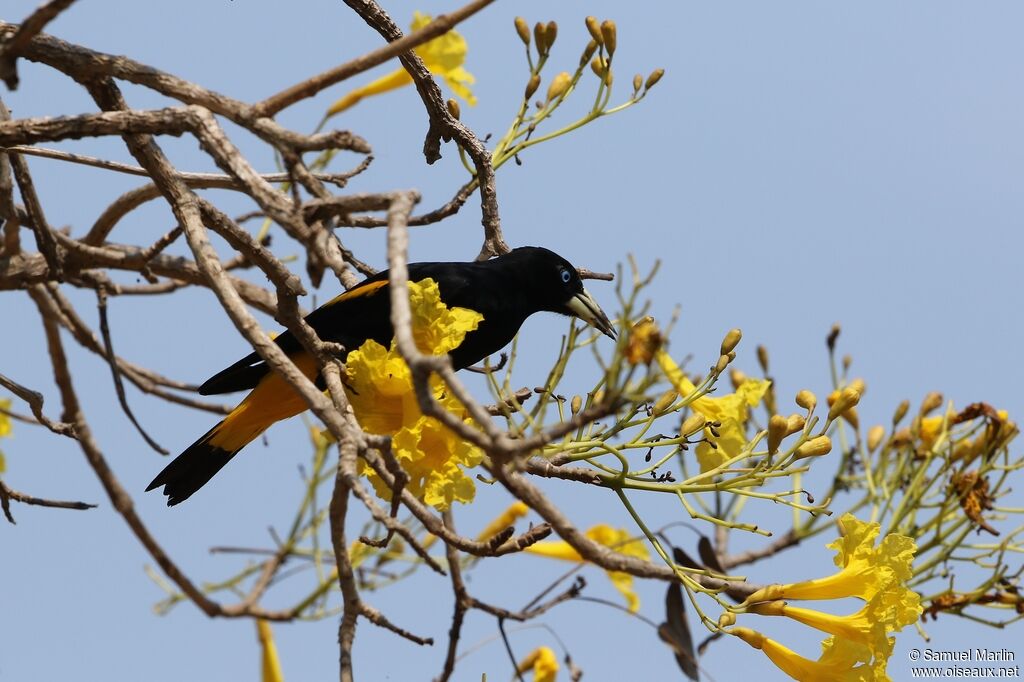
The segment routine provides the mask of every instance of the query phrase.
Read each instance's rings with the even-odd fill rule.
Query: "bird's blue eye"
[[[564,283],[569,283],[571,276],[570,272],[566,269],[563,268],[561,271],[561,278]]]

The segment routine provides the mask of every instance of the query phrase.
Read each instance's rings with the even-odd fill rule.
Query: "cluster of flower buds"
[[[538,54],[541,58],[547,57],[557,37],[558,27],[556,22],[552,21],[546,23],[538,22],[535,25],[533,31],[533,40],[535,41]],[[531,33],[526,20],[522,17],[516,17],[514,20],[515,29],[522,42],[529,48],[531,41]]]
[[[723,340],[720,349],[720,355],[718,360],[712,369],[713,374],[720,375],[736,357],[735,349],[742,337],[742,333],[740,329],[735,328],[728,331]]]

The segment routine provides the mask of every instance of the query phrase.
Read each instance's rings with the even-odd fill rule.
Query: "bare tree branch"
[[[352,60],[302,81],[254,105],[254,112],[260,116],[273,116],[282,110],[304,99],[314,96],[324,89],[385,62],[420,45],[440,36],[493,2],[493,0],[476,0],[448,14],[441,14],[428,24],[415,32]]]
[[[11,90],[17,89],[19,81],[17,73],[16,62],[20,52],[34,36],[41,32],[45,25],[51,21],[74,2],[74,0],[50,0],[37,8],[21,25],[13,35],[6,36],[0,42],[0,79],[3,79],[7,87]]]
[[[502,233],[497,200],[496,182],[490,153],[476,135],[450,113],[438,87],[421,59],[413,52],[406,52],[398,57],[413,79],[430,119],[430,124],[424,144],[424,154],[429,165],[441,158],[440,145],[442,137],[454,139],[472,159],[476,172],[477,183],[480,189],[485,239],[478,259],[484,259],[510,251]],[[345,0],[347,4],[387,41],[392,42],[402,39],[403,33],[382,8],[373,0]]]

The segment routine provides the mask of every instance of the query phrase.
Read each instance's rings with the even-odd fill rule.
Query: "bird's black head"
[[[612,338],[616,338],[615,331],[606,315],[585,288],[576,268],[565,259],[550,250],[540,247],[520,247],[500,258],[510,267],[516,270],[522,283],[538,310],[548,311],[577,317]]]

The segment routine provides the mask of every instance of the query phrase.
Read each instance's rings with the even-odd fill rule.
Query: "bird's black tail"
[[[222,469],[241,448],[230,450],[214,445],[210,442],[225,423],[221,422],[180,454],[157,475],[147,488],[147,492],[164,485],[163,494],[168,497],[167,504],[173,506],[187,499],[209,481],[216,473]]]

